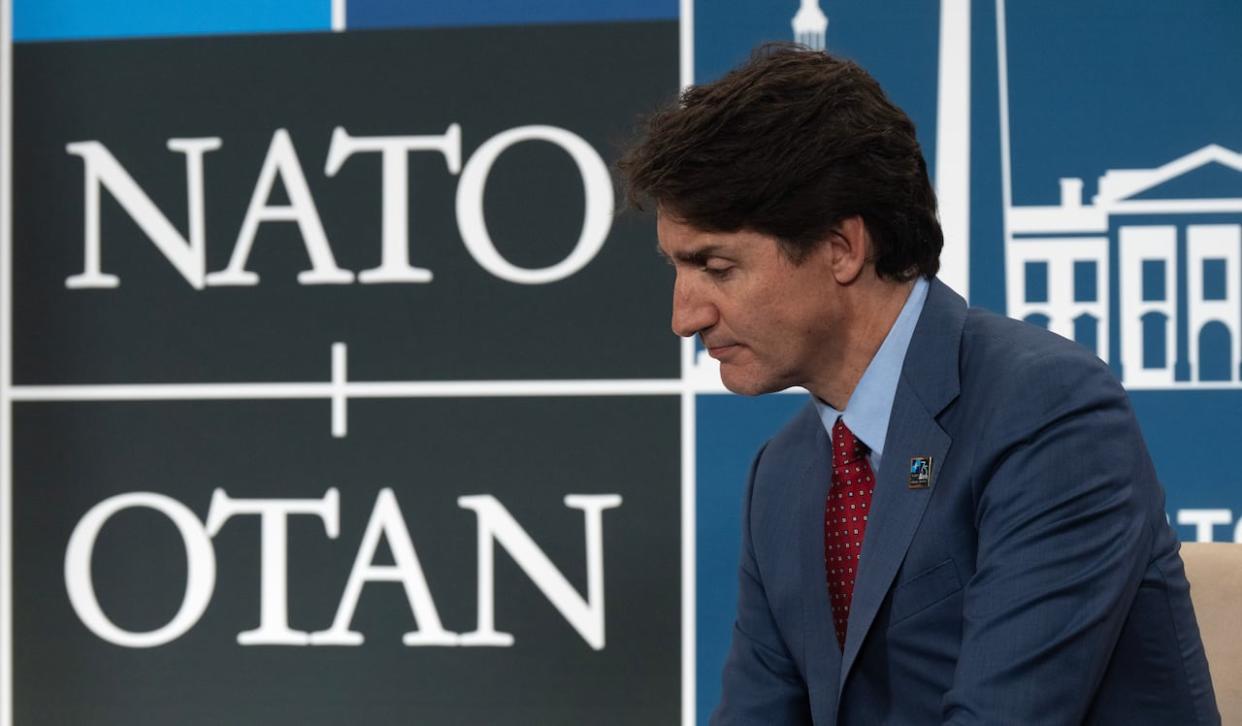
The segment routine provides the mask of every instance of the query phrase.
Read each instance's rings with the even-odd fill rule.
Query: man
[[[942,240],[934,199],[912,123],[858,65],[787,45],[768,47],[718,81],[686,91],[679,105],[652,116],[643,139],[620,162],[633,202],[655,201],[660,249],[675,267],[672,327],[681,336],[699,335],[731,391],[752,395],[803,385],[814,398],[755,458],[744,505],[737,617],[714,724],[1211,724],[1220,720],[1176,542],[1163,511],[1163,495],[1125,394],[1104,364],[1082,347],[1035,327],[972,308],[935,277]]]

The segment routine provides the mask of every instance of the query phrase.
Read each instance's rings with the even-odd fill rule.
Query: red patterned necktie
[[[874,488],[874,475],[866,456],[869,450],[845,425],[839,416],[833,428],[832,441],[832,471],[831,486],[825,506],[825,555],[827,584],[839,646],[844,647],[849,612],[856,576],[860,562],[860,554]]]

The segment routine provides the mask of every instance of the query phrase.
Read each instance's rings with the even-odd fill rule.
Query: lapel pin
[[[924,489],[929,488],[932,474],[932,457],[928,456],[916,456],[911,458],[908,482],[908,488],[915,489]]]

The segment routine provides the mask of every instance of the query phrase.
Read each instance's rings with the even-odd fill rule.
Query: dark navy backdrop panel
[[[298,224],[274,220],[258,226],[247,268],[259,275],[254,285],[193,288],[105,190],[100,204],[100,268],[120,281],[115,289],[69,289],[64,279],[84,269],[83,159],[65,152],[68,143],[90,140],[102,143],[175,225],[186,224],[186,160],[166,147],[169,137],[220,138],[220,148],[203,155],[206,270],[227,269],[277,129],[283,131],[301,162],[307,190],[334,261],[345,270],[373,269],[383,258],[385,187],[380,153],[356,153],[332,176],[324,171],[336,128],[354,136],[441,135],[458,126],[463,167],[485,142],[511,129],[541,123],[572,131],[612,159],[635,114],[675,94],[675,25],[647,22],[621,25],[486,27],[94,42],[18,44],[16,56],[15,240],[15,258],[14,381],[27,384],[327,380],[330,344],[347,342],[351,379],[472,380],[677,377],[677,343],[666,327],[668,269],[653,265],[651,220],[634,214],[618,218],[591,265],[553,284],[517,284],[501,280],[477,263],[464,244],[455,204],[460,180],[434,150],[408,153],[408,260],[433,275],[428,282],[305,285],[298,281],[309,260]],[[531,141],[512,145],[493,162],[486,185],[487,226],[497,249],[522,268],[544,268],[567,256],[583,224],[583,184],[572,158],[554,143]],[[611,89],[590,104],[573,103],[602,87]],[[117,356],[116,349],[143,348],[142,356]],[[272,204],[287,192],[278,181]],[[601,319],[611,332],[600,340]]]
[[[677,95],[678,26],[669,12],[632,22],[465,23],[453,28],[392,28],[351,33],[273,31],[326,30],[331,2],[286,7],[230,4],[82,8],[61,2],[44,18],[36,0],[16,0],[26,34],[13,50],[13,189],[12,309],[1,330],[12,347],[12,424],[0,446],[14,453],[3,506],[12,505],[14,567],[0,575],[13,624],[3,723],[337,724],[672,724],[683,718],[682,532],[679,342],[667,329],[670,270],[653,255],[654,219],[613,213],[618,193],[608,173],[639,114]],[[531,280],[569,258],[584,238],[594,245],[572,270]],[[81,558],[81,533],[114,503]],[[187,586],[202,597],[176,629]],[[235,257],[252,278],[225,274]]]
[[[672,724],[678,721],[680,677],[678,402],[675,397],[600,398],[448,398],[355,403],[355,420],[347,438],[327,437],[320,402],[276,401],[20,403],[15,407],[14,580],[14,724],[147,724],[267,726],[362,724]],[[476,516],[457,502],[460,496],[488,494],[501,503],[579,593],[589,592],[582,512],[564,506],[565,494],[622,494],[623,503],[601,514],[607,640],[600,651],[588,646],[505,551],[495,546],[495,625],[515,639],[509,647],[409,646],[402,634],[429,626],[414,616],[400,581],[370,582],[361,591],[350,627],[366,640],[354,646],[239,645],[237,635],[261,623],[263,528],[257,515],[234,515],[212,536],[217,568],[210,603],[202,617],[181,637],[151,648],[119,647],[86,630],[64,594],[65,544],[84,514],[106,498],[143,488],[173,498],[206,522],[217,487],[239,499],[318,500],[331,488],[339,490],[339,531],[331,538],[317,516],[291,514],[286,525],[288,624],[298,631],[326,631],[333,623],[381,492],[390,491],[440,622],[450,632],[470,632],[477,625]],[[92,556],[97,596],[106,614],[127,631],[154,630],[170,620],[182,601],[186,578],[186,549],[170,519],[150,508],[130,508],[107,520]],[[393,566],[394,539],[385,535],[374,554],[375,566]]]

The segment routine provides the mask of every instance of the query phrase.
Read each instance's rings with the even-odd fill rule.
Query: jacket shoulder
[[[981,310],[970,309],[964,326],[959,361],[960,389],[956,419],[981,441],[1002,450],[1028,440],[1046,426],[1088,414],[1098,421],[1112,421],[1134,449],[1142,448],[1141,433],[1124,389],[1106,363],[1083,346],[1037,326]]]
[[[1063,357],[1068,360],[1080,359],[1082,363],[1094,362],[1103,365],[1101,360],[1081,345],[1039,326],[1004,316],[982,308],[973,307],[968,309],[963,330],[963,349],[978,353],[1003,353],[1012,361],[1043,358],[1049,356]]]
[[[967,313],[962,335],[960,355],[960,370],[963,388],[982,383],[993,385],[1008,383],[1020,387],[1045,383],[1061,388],[1076,382],[1090,383],[1120,390],[1120,386],[1109,368],[1099,357],[1079,344],[1040,327],[978,308],[970,308]]]

